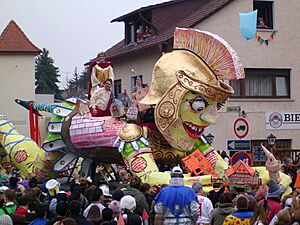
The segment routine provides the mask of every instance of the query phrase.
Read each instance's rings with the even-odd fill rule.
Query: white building
[[[35,46],[28,38],[17,24],[12,20],[3,31],[0,37],[0,94],[1,98],[0,107],[0,114],[6,115],[12,122],[16,126],[18,131],[24,135],[29,136],[29,118],[27,110],[15,103],[14,99],[35,100],[35,56],[40,53],[40,49]]]

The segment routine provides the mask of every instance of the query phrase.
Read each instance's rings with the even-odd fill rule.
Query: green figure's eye
[[[193,111],[198,112],[202,111],[207,105],[206,101],[201,97],[199,96],[193,99],[186,99],[187,102],[189,102],[190,106]]]

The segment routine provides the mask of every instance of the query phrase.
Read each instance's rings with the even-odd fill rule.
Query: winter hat
[[[2,215],[1,217],[0,215],[0,224],[3,225],[13,225],[13,222],[10,216],[6,215]]]
[[[193,191],[196,193],[197,193],[203,190],[202,184],[199,182],[197,182],[193,184],[192,187]]]
[[[268,192],[269,188],[266,184],[262,184],[258,189],[255,195],[255,197],[258,201],[265,198]]]
[[[238,210],[243,210],[241,209],[247,210],[248,208],[248,200],[245,196],[241,195],[237,197],[236,202],[236,206]]]
[[[178,166],[176,166],[172,169],[171,173],[171,177],[182,177],[183,179],[183,173],[182,169]]]
[[[22,181],[22,185],[23,185],[25,189],[29,188],[29,181],[25,179]]]
[[[121,190],[118,189],[116,190],[112,193],[112,199],[115,200],[120,201],[123,196],[124,198],[124,192]]]
[[[6,186],[1,186],[0,188],[0,192],[2,192],[2,193],[7,190],[10,189]]]
[[[136,207],[136,203],[135,198],[129,195],[125,195],[121,200],[120,202],[120,206],[122,210],[126,209],[130,210],[134,210]]]
[[[46,188],[47,188],[50,195],[51,196],[55,196],[59,191],[59,187],[60,183],[56,180],[54,179],[50,179],[50,180],[46,182]]]
[[[108,206],[108,208],[112,209],[114,213],[117,213],[121,211],[120,204],[118,201],[114,200],[113,201],[112,200]]]
[[[284,159],[284,162],[287,166],[292,160],[292,159],[288,157]]]
[[[49,190],[51,190],[55,188],[61,184],[56,180],[55,179],[51,179],[47,181],[46,184],[46,188]]]
[[[284,203],[284,206],[287,207],[291,207],[292,206],[292,202],[293,198],[291,197],[290,197],[286,199]]]
[[[104,184],[100,186],[100,188],[102,191],[104,196],[107,197],[112,197],[111,193],[110,195],[109,186]]]
[[[280,188],[278,184],[273,180],[270,180],[269,183],[269,190],[267,195],[266,198],[280,198],[280,197],[284,191],[284,190]]]
[[[248,207],[249,211],[255,212],[254,211],[254,210],[257,204],[256,198],[252,195],[246,195],[246,197],[248,200]]]

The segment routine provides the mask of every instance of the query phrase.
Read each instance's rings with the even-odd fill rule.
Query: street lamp
[[[205,136],[208,143],[211,145],[214,139],[214,135],[213,135],[210,133]]]
[[[270,147],[271,152],[273,153],[273,148],[272,148],[274,145],[276,141],[276,136],[275,136],[271,133],[267,138],[268,144]]]

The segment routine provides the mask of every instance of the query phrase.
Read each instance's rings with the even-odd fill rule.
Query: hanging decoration
[[[256,34],[256,38],[257,40],[260,44],[261,45],[264,43],[268,46],[271,41],[273,40],[275,35],[277,31],[273,31],[269,38],[267,39],[262,38],[257,32]]]
[[[247,40],[249,40],[255,37],[257,24],[257,10],[254,11],[246,13],[239,13],[240,19],[240,30],[241,36]]]

